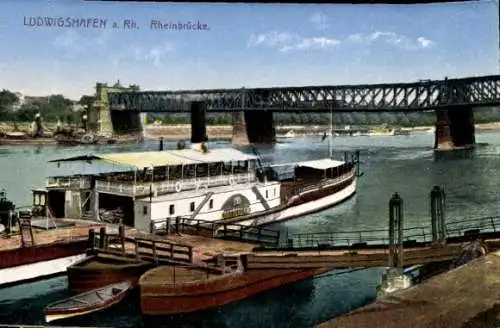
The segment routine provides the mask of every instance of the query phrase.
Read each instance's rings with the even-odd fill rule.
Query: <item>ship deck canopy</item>
[[[343,161],[339,161],[326,158],[324,159],[315,160],[299,162],[296,165],[296,167],[304,167],[319,170],[325,170],[334,168],[339,167],[345,164],[347,164]]]
[[[138,169],[171,166],[188,165],[205,164],[225,162],[230,162],[256,160],[257,156],[248,154],[232,148],[225,148],[219,149],[211,149],[206,153],[191,149],[174,150],[166,151],[128,152],[130,153],[115,153],[77,156],[49,161],[50,162],[68,162],[85,161],[90,162],[96,160],[131,167]]]

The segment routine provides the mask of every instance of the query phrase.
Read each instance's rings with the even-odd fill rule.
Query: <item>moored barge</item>
[[[232,270],[223,270],[217,273],[209,272],[202,268],[176,267],[159,267],[151,270],[144,274],[139,281],[141,313],[148,316],[159,316],[186,313],[204,310],[217,307],[255,295],[259,293],[308,278],[328,271],[328,269],[298,269],[246,270],[240,261],[238,267]]]
[[[137,287],[139,279],[142,274],[156,266],[155,264],[147,261],[108,254],[100,254],[96,255],[91,255],[75,263],[67,268],[68,281],[70,290],[74,292],[84,292],[122,281],[128,282],[132,288]]]

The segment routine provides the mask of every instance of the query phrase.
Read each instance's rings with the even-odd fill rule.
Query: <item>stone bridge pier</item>
[[[273,111],[259,111],[241,111],[233,113],[233,127],[232,144],[236,146],[247,146],[253,144],[272,144],[276,142],[276,132],[273,114]]]
[[[206,106],[204,102],[199,101],[191,102],[190,111],[191,133],[191,147],[194,149],[200,149],[202,143],[208,141],[207,131],[206,126]]]
[[[435,141],[434,145],[434,149],[439,150],[450,150],[469,147],[475,145],[475,135],[474,114],[472,106],[462,106],[449,109],[439,110],[436,111]]]
[[[108,92],[119,92],[134,91],[138,90],[138,86],[134,85],[130,85],[129,87],[123,87],[118,83],[111,87],[104,83],[96,83],[96,101],[88,110],[88,127],[90,132],[107,135],[120,134],[142,134],[144,131],[145,113],[140,113],[135,111],[115,109],[111,109],[109,105],[108,96]]]

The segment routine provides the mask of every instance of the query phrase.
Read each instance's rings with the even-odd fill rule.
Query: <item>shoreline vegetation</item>
[[[152,139],[157,140],[163,137],[166,140],[184,140],[190,138],[191,128],[191,124],[147,124],[145,130],[145,139]],[[280,137],[292,131],[295,137],[314,136],[321,136],[324,132],[329,130],[329,126],[321,125],[277,125],[276,128],[277,137]],[[230,140],[232,137],[232,125],[207,125],[207,133],[210,139],[225,140]],[[8,133],[16,131],[29,133],[30,129],[30,124],[26,123],[16,124],[9,122],[0,122],[0,133]],[[360,129],[367,130],[370,132],[381,132],[390,130],[387,125],[363,125],[361,126],[350,126],[353,131]],[[476,124],[476,131],[480,132],[493,131],[500,131],[500,122],[488,123]],[[403,129],[412,133],[431,132],[433,128],[432,126],[417,126]],[[55,124],[45,123],[46,128],[49,130],[55,129]],[[344,126],[338,126],[333,129],[344,129]]]

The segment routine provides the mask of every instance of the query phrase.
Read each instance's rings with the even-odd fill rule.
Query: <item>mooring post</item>
[[[397,211],[396,212],[396,221],[398,232],[398,243],[399,247],[398,248],[397,267],[400,275],[403,271],[404,253],[404,220],[403,201],[399,194],[395,194],[395,200],[397,201],[396,206]]]
[[[106,246],[105,242],[106,238],[106,227],[102,227],[100,228],[99,243],[99,248],[103,250]]]
[[[396,195],[397,194],[394,194],[389,201],[389,246],[388,244],[389,249],[389,253],[388,266],[393,269],[395,262],[394,264],[395,256],[395,222],[394,203],[394,199]]]
[[[430,195],[430,210],[431,218],[432,240],[432,244],[436,243],[439,238],[438,233],[438,213],[437,202],[438,204],[440,190],[438,186],[434,186],[431,190]]]
[[[438,234],[439,242],[441,243],[445,243],[446,241],[446,227],[445,206],[445,192],[443,187],[438,187],[439,189],[439,198],[437,204],[437,214],[438,226],[439,226],[438,230]]]
[[[394,193],[389,202],[389,262],[388,264],[390,268],[397,268],[401,273],[403,266],[403,243],[404,239],[403,210],[403,201],[398,193]],[[396,229],[397,231],[397,237],[396,234]]]

